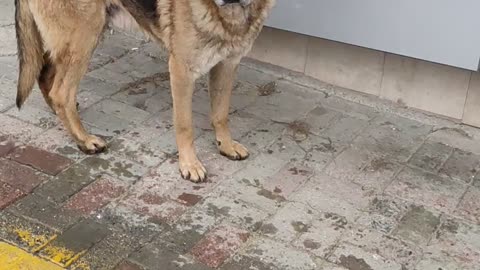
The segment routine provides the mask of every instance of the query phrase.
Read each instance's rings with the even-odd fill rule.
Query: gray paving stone
[[[368,207],[365,213],[362,214],[356,222],[357,224],[361,224],[363,227],[370,228],[382,233],[387,234],[391,233],[397,226],[401,219],[407,212],[410,208],[410,205],[402,200],[391,197],[385,196],[380,196],[373,199],[371,203]]]
[[[453,152],[453,149],[450,147],[441,143],[431,142],[427,141],[412,157],[409,161],[410,164],[429,171],[433,172],[437,172]]]
[[[80,93],[85,91],[90,92],[96,95],[105,97],[110,96],[115,93],[119,92],[126,85],[116,82],[107,82],[103,80],[100,78],[96,78],[86,75],[88,76],[84,76],[80,84],[79,89]]]
[[[59,231],[63,231],[80,220],[80,216],[70,211],[61,208],[56,204],[36,194],[30,194],[9,207],[8,206],[7,210],[17,215],[26,217],[37,221],[49,227]]]
[[[0,27],[0,56],[11,56],[16,54],[17,52],[17,47],[15,39],[9,37],[15,36],[15,28],[13,24],[9,25]]]
[[[429,241],[440,224],[440,218],[438,213],[433,213],[429,211],[423,207],[413,206],[405,215],[400,221],[397,227],[393,233],[393,235],[405,240],[411,242],[420,246],[426,245]]]
[[[471,183],[475,176],[480,170],[480,156],[472,153],[456,149],[440,170],[440,173],[452,178],[457,179],[466,183]]]
[[[360,211],[367,207],[374,198],[374,194],[371,191],[365,190],[359,185],[350,181],[334,178],[325,174],[316,174],[301,188],[294,194],[292,195],[291,200],[294,201],[304,203],[316,210],[329,213],[333,213],[346,218],[350,222],[355,221],[362,212]]]
[[[187,256],[173,252],[161,246],[157,246],[150,244],[141,249],[130,257],[132,261],[153,270],[158,268],[161,265],[165,269],[173,270],[177,269],[194,270],[207,270],[212,268],[200,264],[196,262],[191,258]]]
[[[317,213],[307,205],[300,203],[293,202],[287,204],[274,215],[270,219],[266,220],[260,229],[260,233],[267,236],[289,243],[297,238],[300,234],[308,231],[312,220],[317,216]]]
[[[326,173],[336,178],[352,181],[362,186],[366,189],[377,191],[383,191],[392,181],[394,176],[402,167],[400,164],[374,152],[369,151],[360,147],[353,146],[341,153],[330,163],[326,169]]]
[[[12,117],[5,114],[0,114],[0,128],[1,132],[21,142],[26,142],[31,140],[43,132],[43,129],[32,124],[27,123]]]
[[[331,257],[329,257],[329,261],[337,264],[347,269],[362,269],[385,270],[400,270],[407,269],[400,264],[393,260],[385,258],[370,252],[364,250],[358,247],[346,244],[345,244],[336,249]]]
[[[424,172],[417,169],[413,169],[406,167],[396,178],[392,184],[387,188],[386,192],[393,196],[397,196],[404,199],[436,209],[441,211],[452,212],[460,200],[461,197],[466,190],[467,186],[462,182],[452,179]]]
[[[435,236],[429,244],[425,251],[426,256],[418,265],[416,269],[420,270],[421,269],[433,270],[442,269],[464,269],[469,270],[478,269],[478,262],[480,259],[480,248],[479,244],[480,230],[478,225],[467,224],[455,219],[446,219]]]
[[[339,240],[346,231],[351,230],[351,226],[345,217],[330,213],[322,213],[316,216],[312,223],[306,225],[304,229],[299,228],[305,232],[301,233],[298,239],[294,241],[293,245],[299,248],[310,252],[317,256],[324,258],[327,258],[336,247]],[[298,229],[298,224],[296,226]]]
[[[395,116],[390,115],[386,115],[375,119],[362,135],[357,138],[353,144],[356,146],[381,155],[390,159],[401,161],[406,161],[420,146],[433,127],[428,126],[418,122]]]
[[[236,257],[232,260],[239,264],[247,264],[242,262],[242,258],[247,257],[262,262],[264,266],[273,266],[265,269],[280,269],[305,270],[316,269],[318,266],[316,262],[310,257],[308,253],[297,250],[292,248],[287,245],[280,242],[264,238],[258,238],[250,246],[240,253],[241,257]]]
[[[423,256],[423,250],[414,244],[410,244],[390,236],[380,233],[376,230],[361,228],[363,227],[358,227],[346,231],[341,241],[341,247],[346,243],[354,246],[376,256],[390,260],[402,266],[402,269],[412,269]]]

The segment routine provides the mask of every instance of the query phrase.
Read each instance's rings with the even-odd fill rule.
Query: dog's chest
[[[204,46],[196,55],[194,63],[191,63],[192,71],[195,73],[196,77],[200,77],[210,71],[214,66],[223,61],[228,60],[239,61],[242,57],[246,55],[251,48],[251,42],[244,42],[246,41],[235,44],[226,44],[214,46]]]

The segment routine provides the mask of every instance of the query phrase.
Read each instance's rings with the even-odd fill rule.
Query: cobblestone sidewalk
[[[194,103],[197,152],[209,171],[209,182],[196,185],[179,178],[171,117],[171,102],[165,57],[153,44],[118,33],[108,34],[96,53],[89,71],[82,83],[79,98],[81,116],[89,129],[109,141],[109,152],[96,156],[86,156],[79,152],[36,90],[20,113],[14,106],[17,71],[11,1],[1,0],[0,5],[0,269],[40,269],[106,269],[129,270],[212,269],[239,270],[256,269],[307,270],[311,269],[398,270],[480,269],[480,130],[414,113],[408,118],[348,101],[245,66],[241,67],[233,98],[231,124],[235,137],[250,149],[252,156],[244,162],[231,162],[217,153],[208,117],[209,110],[206,80],[198,81]]]

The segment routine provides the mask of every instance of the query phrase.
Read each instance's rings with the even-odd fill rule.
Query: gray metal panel
[[[370,48],[473,70],[478,70],[480,55],[480,0],[278,0],[277,5],[267,23],[268,26]]]

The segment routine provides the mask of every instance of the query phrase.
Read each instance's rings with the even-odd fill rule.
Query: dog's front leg
[[[176,133],[176,138],[179,155],[179,162],[180,172],[183,178],[195,182],[200,182],[206,180],[206,170],[202,164],[197,158],[195,148],[193,143],[194,139],[194,134],[192,122],[192,99],[194,88],[194,76],[185,63],[171,55],[169,62],[172,95],[173,101],[174,124]]]
[[[242,145],[232,139],[228,124],[228,119],[232,89],[235,81],[237,68],[239,63],[239,59],[232,60],[228,60],[218,63],[210,72],[210,85],[209,89],[211,102],[211,120],[215,130],[218,148],[221,154],[233,160],[245,160],[249,155],[248,150]]]

